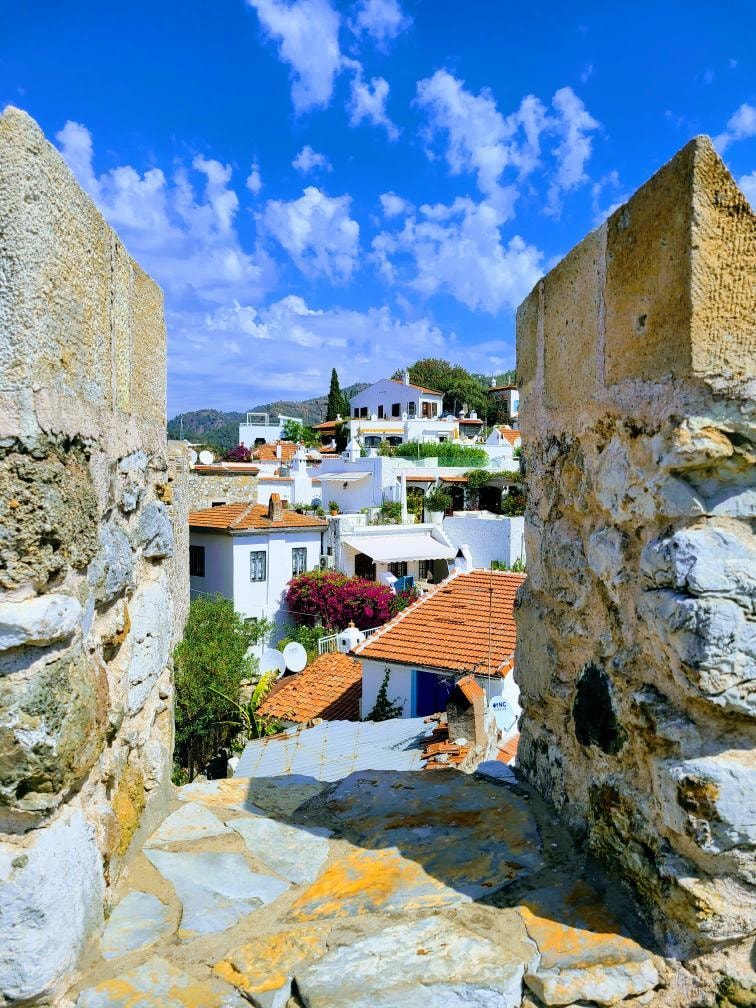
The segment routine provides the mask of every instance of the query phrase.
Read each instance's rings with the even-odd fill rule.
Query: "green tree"
[[[344,418],[348,417],[350,412],[349,401],[341,390],[337,372],[334,367],[332,370],[325,420],[328,421],[334,421],[339,414]]]
[[[366,720],[370,721],[379,722],[401,717],[403,712],[403,705],[395,700],[389,700],[388,695],[388,688],[390,680],[390,669],[386,666],[383,680],[376,697],[375,705]]]
[[[314,447],[320,445],[320,439],[317,433],[312,428],[292,419],[285,421],[282,430],[282,439],[297,444],[303,444],[308,447]]]
[[[229,724],[236,718],[235,705],[239,703],[241,684],[256,674],[256,662],[248,653],[250,648],[270,632],[270,624],[266,621],[254,622],[245,618],[235,610],[232,602],[220,595],[196,597],[191,603],[183,638],[174,651],[175,667],[175,702],[176,762],[187,769],[190,781],[196,772],[219,747],[227,744],[233,732]]]
[[[411,382],[440,392],[444,395],[443,406],[444,412],[453,412],[457,414],[465,403],[470,411],[476,411],[483,420],[489,405],[487,392],[488,382],[484,377],[472,374],[462,367],[437,358],[425,358],[414,363],[408,368]],[[398,370],[392,377],[396,380],[402,380],[402,371]]]

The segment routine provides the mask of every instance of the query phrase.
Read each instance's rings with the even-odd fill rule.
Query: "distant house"
[[[503,419],[516,419],[519,414],[519,391],[516,385],[512,385],[498,386],[494,384],[488,390],[488,394],[490,398],[497,406]]]
[[[259,715],[275,719],[285,727],[309,724],[316,720],[345,721],[359,721],[362,683],[361,666],[359,662],[348,655],[336,652],[320,655],[300,673],[281,679],[258,709]]]
[[[384,442],[394,446],[409,441],[436,443],[459,438],[459,424],[456,418],[443,415],[443,393],[413,384],[409,380],[409,376],[406,371],[402,381],[382,379],[350,399],[350,437],[358,440],[365,448],[378,448]]]
[[[211,464],[195,464],[188,473],[189,506],[191,510],[196,510],[228,504],[255,501],[257,492],[257,477],[259,473],[259,466],[247,463],[223,462],[215,462]]]
[[[494,711],[503,742],[515,733],[520,710],[518,702],[519,691],[513,677],[516,631],[514,619],[514,599],[525,575],[506,572],[475,570],[455,574],[356,647],[353,654],[362,663],[362,717],[372,709],[385,675],[389,673],[388,695],[390,700],[401,705],[403,717],[427,716],[444,710],[456,682],[464,676],[472,676],[485,693],[489,705]]]
[[[265,412],[248,412],[245,421],[239,424],[239,442],[253,447],[268,443],[274,443],[282,438],[285,426],[290,421],[300,424],[303,422],[301,418],[288,416],[280,414],[276,418]]]
[[[273,493],[267,506],[239,503],[191,512],[189,516],[190,538],[190,591],[192,596],[219,593],[233,601],[236,609],[247,617],[271,619],[280,637],[289,621],[282,597],[287,584],[293,576],[318,566],[322,548],[322,536],[328,522],[312,515],[300,514],[282,504],[279,494]]]

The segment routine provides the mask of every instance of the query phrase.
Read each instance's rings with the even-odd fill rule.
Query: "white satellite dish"
[[[197,452],[193,448],[190,451],[190,464],[192,467],[196,465],[198,458]]]
[[[307,663],[307,653],[304,647],[298,642],[290,642],[283,648],[283,655],[288,669],[295,673],[303,670]]]
[[[264,675],[269,673],[275,671],[282,675],[286,668],[286,661],[283,654],[279,651],[271,648],[266,648],[263,652],[259,664],[260,672]]]
[[[199,461],[204,465],[211,465],[214,461],[214,457],[213,453],[207,450],[204,450],[199,453]]]

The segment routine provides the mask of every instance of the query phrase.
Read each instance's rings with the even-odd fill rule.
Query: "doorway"
[[[363,553],[358,553],[355,557],[354,565],[355,575],[368,580],[376,581],[376,569],[375,564],[370,557]]]
[[[415,709],[414,716],[419,717],[445,711],[448,699],[454,685],[454,676],[446,676],[433,672],[422,670],[415,670]]]

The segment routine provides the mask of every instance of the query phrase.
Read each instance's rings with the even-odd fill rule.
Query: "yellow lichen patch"
[[[125,769],[119,783],[112,805],[119,827],[119,837],[116,851],[117,855],[123,855],[128,848],[132,838],[138,827],[140,818],[146,804],[145,785],[144,778],[140,770],[129,763]]]
[[[560,960],[567,960],[574,965],[600,962],[606,965],[614,965],[648,955],[637,943],[614,932],[595,932],[582,928],[573,927],[535,914],[526,906],[519,906],[519,911],[529,936],[535,942],[545,965]]]
[[[163,959],[155,957],[136,969],[117,977],[102,982],[84,992],[85,1003],[117,1008],[198,1008],[222,1008],[230,1003],[228,992],[217,991],[203,982],[195,980]]]
[[[277,990],[286,984],[295,970],[303,961],[315,958],[324,948],[328,933],[321,928],[293,931],[289,930],[262,937],[258,941],[244,945],[228,954],[227,958],[215,966],[215,972],[224,980],[236,987],[246,995],[257,994]]]
[[[326,869],[315,883],[301,894],[292,906],[292,920],[299,921],[357,915],[398,909],[413,910],[456,902],[461,898],[458,894],[431,877],[416,862],[405,859],[393,848],[375,851],[351,848],[345,856]]]

